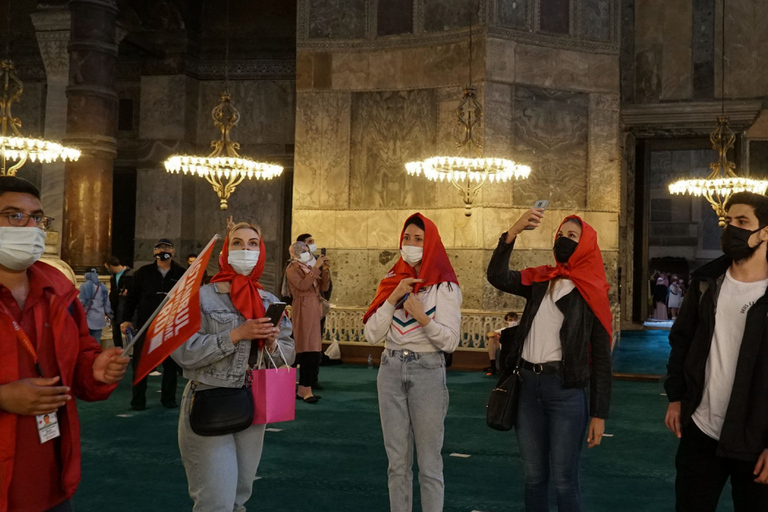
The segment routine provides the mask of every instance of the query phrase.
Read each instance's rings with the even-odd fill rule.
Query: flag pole
[[[126,357],[128,352],[135,344],[139,338],[148,328],[152,323],[152,322],[162,309],[167,303],[170,297],[176,289],[183,281],[179,280],[166,295],[161,303],[152,314],[150,317],[141,328],[138,333],[134,335],[132,339],[125,347],[120,357]],[[219,233],[214,235],[214,236],[205,247],[202,252],[206,251],[210,245],[214,244],[220,237]]]

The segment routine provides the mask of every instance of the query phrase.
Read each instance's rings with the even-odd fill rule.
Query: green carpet
[[[665,375],[670,351],[669,340],[669,330],[647,330],[643,331],[622,331],[620,341],[613,354],[613,372],[618,373],[627,373],[661,375]]]
[[[386,465],[376,400],[375,369],[352,366],[321,368],[321,380],[325,387],[319,405],[297,404],[297,421],[272,425],[282,432],[267,432],[264,453],[249,510],[294,511],[388,511]],[[177,411],[163,409],[159,403],[160,377],[150,377],[147,411],[135,413],[128,408],[130,388],[124,381],[109,401],[100,403],[80,403],[83,445],[83,480],[74,502],[78,512],[190,511],[191,505],[176,440]],[[658,383],[615,382],[612,413],[606,432],[615,436],[605,439],[601,447],[585,452],[582,462],[582,480],[586,510],[593,512],[672,511],[673,505],[674,454],[677,442],[662,424],[667,402]],[[479,372],[449,372],[448,381],[451,397],[444,450],[447,511],[522,511],[522,471],[514,434],[492,431],[484,425],[484,404],[495,381]],[[470,458],[449,457],[454,452],[469,454]],[[420,510],[417,494],[414,510]],[[732,510],[729,502],[722,510]]]

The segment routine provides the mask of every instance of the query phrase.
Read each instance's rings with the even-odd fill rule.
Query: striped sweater
[[[385,302],[369,319],[365,327],[365,337],[370,344],[377,344],[384,340],[387,349],[402,350],[410,350],[414,352],[432,352],[443,351],[449,353],[454,352],[459,343],[460,337],[462,295],[459,287],[451,283],[441,283],[440,285],[427,287],[419,291],[418,298],[422,301],[425,312],[431,321],[423,327],[402,308],[396,310],[389,302]]]

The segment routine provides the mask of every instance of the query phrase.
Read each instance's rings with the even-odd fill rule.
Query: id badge
[[[36,416],[37,426],[41,444],[43,444],[48,441],[56,438],[60,436],[60,431],[56,412]]]

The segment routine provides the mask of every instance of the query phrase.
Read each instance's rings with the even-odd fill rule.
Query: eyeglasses
[[[5,213],[0,215],[7,218],[10,225],[16,227],[25,227],[29,225],[30,220],[38,227],[42,228],[43,230],[47,230],[55,219],[53,218],[41,215],[31,215],[19,212],[15,212],[13,213]]]

